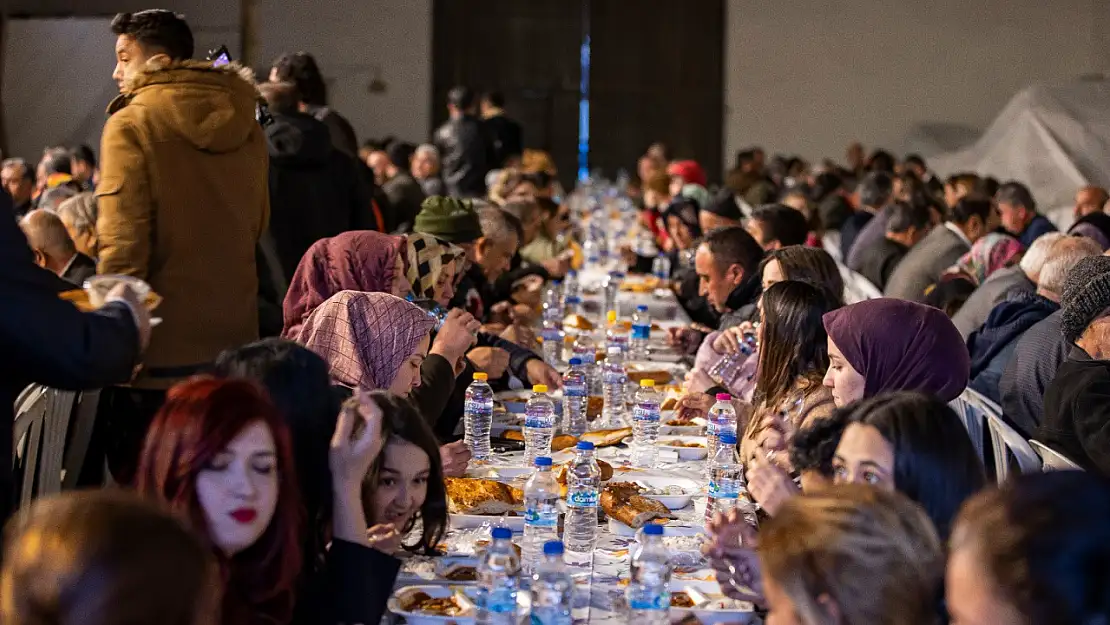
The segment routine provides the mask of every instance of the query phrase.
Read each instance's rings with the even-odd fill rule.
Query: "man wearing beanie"
[[[1046,393],[1044,421],[1037,430],[1035,438],[1074,461],[1087,470],[1110,478],[1110,257],[1096,256],[1082,259],[1067,276],[1062,302],[1062,330],[1065,340],[1073,345],[1067,361],[1062,364]]]
[[[444,242],[450,243],[465,250],[468,263],[472,264],[476,263],[476,241],[483,236],[478,214],[471,201],[449,197],[433,196],[423,200],[420,211],[416,216],[413,226],[414,232],[431,235]]]

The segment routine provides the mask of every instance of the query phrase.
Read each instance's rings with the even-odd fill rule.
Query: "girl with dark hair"
[[[7,625],[196,625],[220,622],[218,569],[212,552],[178,518],[124,490],[80,491],[37,501],[8,528],[0,578],[0,618]]]
[[[221,622],[225,625],[285,623],[291,622],[296,584],[302,565],[301,539],[302,511],[288,431],[278,412],[260,387],[250,381],[197,378],[174,386],[148,431],[139,467],[138,491],[147,497],[167,502],[172,510],[181,515],[209,543],[219,559],[225,583]]]
[[[376,392],[368,396],[381,408],[383,452],[376,459],[362,485],[362,498],[367,518],[371,523],[393,529],[382,532],[371,531],[371,544],[388,554],[400,549],[431,555],[438,553],[437,548],[447,531],[447,506],[443,472],[437,442],[432,432],[408,401],[386,393]],[[421,535],[415,543],[405,544],[401,541],[413,530],[419,520],[422,527]]]
[[[949,535],[956,514],[963,502],[985,486],[986,480],[982,464],[960,419],[947,403],[935,397],[918,393],[903,392],[880,395],[841,410],[833,417],[846,424],[833,459],[834,480],[838,483],[862,483],[888,490],[897,490],[922,506],[944,539]]]
[[[829,416],[834,408],[829,390],[822,386],[820,380],[828,364],[828,355],[822,340],[825,332],[820,319],[828,310],[828,303],[819,289],[801,282],[788,281],[775,284],[763,294],[760,308],[762,320],[758,330],[760,344],[753,415],[747,422],[741,442],[741,460],[747,462],[756,457],[756,448],[761,447],[767,451],[783,451],[792,432],[811,420]]]
[[[1058,623],[1092,624],[1110,622],[1110,483],[1089,473],[1070,471],[1018,476],[996,489],[983,492],[969,500],[960,512],[953,531],[946,579],[948,608],[953,622],[962,625],[1048,625]]]

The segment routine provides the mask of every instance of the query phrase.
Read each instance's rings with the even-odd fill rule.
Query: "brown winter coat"
[[[144,279],[165,299],[155,314],[164,320],[155,330],[136,387],[165,388],[178,379],[192,375],[213,361],[220,351],[257,339],[258,318],[255,249],[269,217],[267,148],[263,131],[255,119],[257,88],[234,68],[214,68],[206,62],[186,61],[142,73],[125,86],[124,93],[112,103],[102,140],[101,174],[97,190],[99,213],[97,227],[100,244],[98,273],[130,275]]]

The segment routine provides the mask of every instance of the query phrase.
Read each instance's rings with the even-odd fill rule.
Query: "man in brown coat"
[[[108,411],[134,439],[124,444],[134,454],[151,416],[164,399],[164,391],[175,382],[206,369],[221,351],[258,338],[256,246],[269,218],[267,147],[263,130],[256,120],[257,88],[236,66],[213,67],[212,63],[193,61],[193,36],[183,18],[163,9],[118,14],[111,25],[116,39],[117,66],[113,75],[122,93],[111,105],[102,140],[97,227],[100,244],[98,273],[125,274],[146,280],[164,299],[156,314],[164,320],[152,339],[142,368],[131,389],[107,394]],[[113,445],[123,432],[112,432]]]

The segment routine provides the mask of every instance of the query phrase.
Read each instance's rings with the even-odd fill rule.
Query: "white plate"
[[[668,436],[659,439],[657,446],[663,449],[671,450],[677,453],[680,460],[686,461],[701,460],[706,458],[708,454],[707,439],[705,436]],[[668,444],[675,441],[685,443],[700,443],[701,447],[678,447]]]
[[[473,567],[476,571],[479,563],[478,558],[437,558],[435,570],[437,581],[453,585],[464,586],[472,586],[477,584],[477,580],[471,581],[454,581],[448,580],[446,576],[456,568],[465,567]]]
[[[647,498],[661,502],[671,510],[678,510],[688,507],[692,501],[701,491],[699,484],[692,479],[667,475],[655,472],[634,472],[616,471],[611,481],[616,482],[634,482],[646,487],[660,489],[667,487],[676,486],[682,489],[683,493],[679,495],[643,495]]]
[[[429,584],[472,585],[476,582],[451,581],[443,577],[456,566],[477,566],[478,560],[475,556],[438,556],[434,557],[422,556],[412,556],[402,559],[402,568],[398,576],[398,587],[416,584]]]
[[[440,598],[453,596],[457,590],[461,590],[472,602],[476,602],[477,589],[473,587],[465,588],[457,588],[453,586],[446,586],[425,585],[421,586],[410,586],[398,589],[388,601],[387,606],[391,613],[403,617],[408,625],[436,625],[451,622],[461,625],[471,625],[475,623],[475,613],[464,616],[439,616],[414,612],[407,612],[400,609],[400,598],[410,593],[422,592],[434,598]]]
[[[661,416],[661,424],[659,432],[661,436],[704,436],[707,422],[703,417],[697,417],[691,420],[691,425],[684,426],[670,425],[666,423],[677,415],[675,411],[664,411]]]
[[[700,525],[696,525],[692,523],[683,521],[670,521],[663,526],[664,530],[664,536],[690,536],[704,534],[704,527]],[[610,531],[615,535],[625,537],[636,537],[639,531],[632,528],[617,520],[610,518],[608,521]]]
[[[756,622],[754,607],[751,603],[740,602],[725,598],[721,599],[714,598],[710,600],[706,607],[692,608],[671,608],[669,614],[673,622],[692,614],[704,625],[745,624]]]
[[[472,529],[479,528],[486,524],[492,527],[504,526],[517,533],[523,532],[524,528],[524,516],[505,516],[453,514],[449,514],[450,527],[453,529]]]

